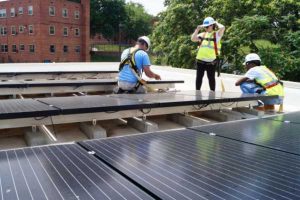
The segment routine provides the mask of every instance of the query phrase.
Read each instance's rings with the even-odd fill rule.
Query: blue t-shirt
[[[148,55],[145,51],[141,50],[140,50],[135,53],[135,62],[138,69],[140,73],[142,73],[142,69],[146,66],[150,66],[151,65],[150,60]],[[125,65],[119,74],[119,79],[120,81],[124,81],[132,83],[136,83],[138,81],[136,77],[131,70],[129,66],[130,65]],[[123,60],[127,58],[130,52],[130,48],[124,50],[121,56],[121,60]]]

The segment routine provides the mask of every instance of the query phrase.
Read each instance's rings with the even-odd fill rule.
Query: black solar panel
[[[136,100],[121,98],[112,98],[108,96],[103,96],[95,95],[93,96],[70,97],[58,97],[46,98],[36,99],[39,101],[50,105],[54,105],[55,107],[60,108],[63,114],[73,114],[86,113],[101,112],[105,112],[125,110],[145,108],[152,108],[158,105],[151,103],[140,102]]]
[[[32,99],[11,99],[9,100],[0,100],[0,119],[21,118],[31,117],[42,116],[46,116],[55,115],[59,114],[60,111],[58,109],[51,107],[50,106],[34,100]]]
[[[38,200],[49,199],[57,200],[62,199],[72,199],[76,200],[80,199],[84,200],[93,199],[105,200],[106,199],[151,199],[151,197],[117,173],[81,148],[78,145],[73,144],[69,145],[30,148],[0,152],[0,200],[34,199]]]
[[[258,145],[300,155],[300,136],[299,132],[300,126],[299,124],[287,123],[283,123],[279,121],[268,120],[260,119],[255,119],[253,120],[248,120],[236,122],[218,124],[199,127],[193,127],[190,129],[199,131],[210,134],[215,134],[218,136],[220,136]]]
[[[265,119],[278,121],[288,123],[295,123],[300,124],[300,112],[292,112],[294,113],[282,114],[272,117],[269,117],[265,118]]]
[[[97,140],[82,142],[80,144],[91,150],[96,152],[96,155],[154,193],[162,199],[276,199],[300,199],[300,157],[295,155],[236,141],[218,137],[211,136],[190,130],[180,130],[161,133],[155,133],[102,140]]]

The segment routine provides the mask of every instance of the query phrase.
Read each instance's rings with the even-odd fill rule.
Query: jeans
[[[259,93],[258,91],[262,91],[260,94],[266,95],[266,91],[260,86],[254,83],[245,82],[240,85],[240,87],[242,92],[246,94],[252,94]],[[279,96],[279,97],[275,99],[263,100],[264,104],[267,105],[282,104],[283,102],[283,97]]]

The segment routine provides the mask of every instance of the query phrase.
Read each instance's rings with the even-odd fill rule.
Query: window
[[[0,18],[6,18],[6,9],[0,9]]]
[[[68,28],[66,27],[64,27],[63,32],[63,36],[68,36]]]
[[[7,44],[3,44],[2,46],[1,44],[1,52],[8,52],[8,45]]]
[[[68,16],[68,11],[65,7],[63,10],[62,8],[62,16],[65,18],[69,17]]]
[[[80,46],[76,46],[75,48],[75,52],[79,53],[80,51]]]
[[[11,33],[12,35],[16,35],[16,27],[15,26],[11,26]]]
[[[49,48],[50,52],[51,53],[55,53],[55,45],[50,45],[50,50]]]
[[[29,25],[28,28],[28,30],[29,34],[33,34],[34,32],[33,25]]]
[[[25,26],[21,25],[19,27],[19,33],[23,33],[24,31],[24,27]]]
[[[24,44],[20,44],[19,49],[20,51],[24,51],[25,49],[25,45]]]
[[[33,6],[28,6],[28,15],[33,15]]]
[[[68,47],[69,46],[65,45],[63,47],[63,52],[66,53],[68,52]]]
[[[49,9],[49,16],[55,16],[55,7],[54,6],[50,6]]]
[[[0,32],[2,36],[5,36],[7,33],[7,28],[3,26],[0,28]]]
[[[12,51],[13,53],[17,53],[17,45],[13,44],[15,45],[12,45]]]
[[[80,12],[79,11],[75,11],[74,13],[75,19],[79,19],[80,17]]]
[[[15,8],[11,8],[10,11],[10,15],[11,17],[15,17]]]
[[[49,35],[55,35],[55,26],[50,26],[49,29]]]
[[[29,45],[29,51],[30,53],[34,53],[35,51],[35,45]]]
[[[75,28],[75,36],[80,36],[80,29],[79,28]]]
[[[18,10],[19,15],[22,15],[23,13],[23,7],[19,7]]]

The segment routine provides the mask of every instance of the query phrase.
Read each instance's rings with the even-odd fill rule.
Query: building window
[[[5,36],[7,33],[7,28],[3,26],[0,28],[0,32],[2,36]]]
[[[16,35],[16,27],[15,26],[11,26],[11,33],[12,35]]]
[[[34,32],[33,25],[29,25],[28,28],[29,34],[33,34]]]
[[[15,17],[15,8],[11,8],[10,11],[10,15],[11,17]]]
[[[75,36],[80,36],[80,29],[79,28],[75,28]]]
[[[55,35],[55,26],[50,26],[49,29],[49,34],[51,35]]]
[[[1,46],[1,52],[8,52],[8,45],[6,44],[2,45]]]
[[[78,53],[80,52],[80,46],[76,46],[75,48],[75,52]]]
[[[65,45],[63,47],[63,52],[66,53],[68,52],[68,47],[69,46]]]
[[[64,27],[63,32],[63,36],[68,36],[68,28],[66,27]]]
[[[34,53],[35,51],[35,45],[29,45],[29,51],[30,53]]]
[[[12,45],[12,51],[13,53],[17,53],[17,45],[13,44],[15,45]]]
[[[49,16],[55,16],[55,7],[54,6],[50,6],[49,9]]]
[[[28,15],[33,15],[33,6],[28,6]]]
[[[19,27],[19,33],[23,33],[24,31],[24,27],[25,26],[21,25]]]
[[[68,16],[68,11],[65,7],[63,10],[62,8],[62,16],[65,18],[69,17]]]
[[[19,7],[18,10],[19,15],[22,15],[23,13],[23,7]]]
[[[75,11],[74,13],[75,19],[79,19],[80,17],[80,12],[79,11]]]
[[[25,45],[24,44],[20,44],[19,49],[21,51],[25,51]]]
[[[0,18],[6,18],[6,9],[0,9]]]
[[[50,45],[50,50],[49,48],[50,52],[51,53],[55,53],[55,45]]]

